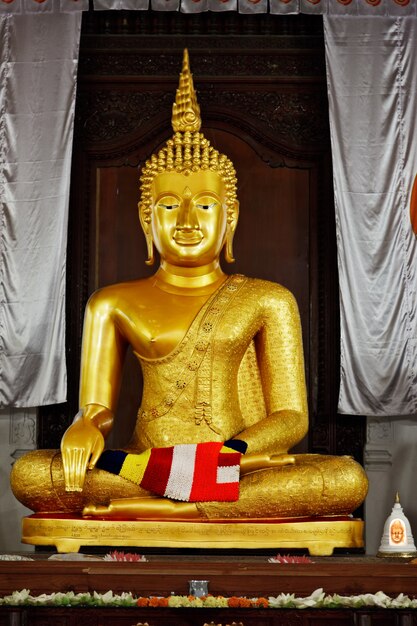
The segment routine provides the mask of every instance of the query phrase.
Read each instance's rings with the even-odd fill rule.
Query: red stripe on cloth
[[[232,501],[237,501],[239,497],[239,482],[218,484],[218,487],[221,497],[217,497],[216,500],[225,502]]]
[[[223,446],[222,442],[211,442],[197,445],[194,473],[193,484],[190,495],[190,500],[195,502],[204,501],[217,500],[217,498],[210,497],[216,484],[218,460],[220,450]]]
[[[220,458],[234,456],[234,461],[233,466],[239,464],[240,453],[230,455],[227,453],[219,455],[223,444],[216,442],[197,444],[197,446],[193,485],[190,494],[190,501],[198,502],[211,501],[236,501],[239,496],[239,482],[217,484],[217,469],[219,465],[223,465],[223,462],[219,463]]]
[[[173,452],[173,446],[165,448],[153,448],[143,477],[141,483],[141,487],[159,495],[164,495],[166,487],[170,474]]]
[[[229,453],[221,453],[220,452],[218,465],[221,466],[231,466],[240,465],[240,460],[241,454],[238,452],[231,452]]]

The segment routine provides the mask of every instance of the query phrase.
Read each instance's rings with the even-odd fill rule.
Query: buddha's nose
[[[193,204],[189,198],[183,198],[178,215],[177,222],[177,228],[184,230],[192,230],[199,229],[199,225],[196,214]]]

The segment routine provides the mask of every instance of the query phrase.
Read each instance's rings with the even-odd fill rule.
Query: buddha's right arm
[[[126,347],[126,341],[121,335],[116,323],[115,306],[110,289],[98,292],[91,297],[87,306],[84,324],[80,386],[80,414],[66,432],[61,443],[62,459],[67,490],[81,491],[84,483],[86,471],[94,467],[104,447],[104,441],[113,426],[113,418],[118,396],[121,374]]]
[[[119,327],[118,294],[114,288],[109,288],[94,293],[87,304],[84,322],[81,361],[80,390],[80,407],[85,407],[89,405],[97,405],[105,408],[114,413],[117,405],[121,376],[127,345],[127,340],[122,334]]]

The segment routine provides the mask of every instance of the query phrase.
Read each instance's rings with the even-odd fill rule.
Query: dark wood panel
[[[114,626],[316,626],[412,626],[417,623],[415,614],[407,610],[393,610],[385,611],[380,609],[362,610],[323,610],[319,609],[289,610],[254,610],[182,609],[116,609],[106,608],[84,609],[80,608],[64,609],[32,607],[13,610],[2,607],[0,611],[0,625],[11,626],[90,626],[102,626],[109,623]]]
[[[0,562],[0,595],[7,595],[17,590],[30,588],[32,595],[64,591],[104,593],[110,589],[115,593],[130,592],[138,596],[168,596],[173,592],[177,595],[187,595],[190,579],[209,580],[209,591],[212,595],[259,597],[277,596],[281,593],[294,593],[300,596],[310,595],[315,589],[322,588],[329,594],[354,595],[382,591],[393,598],[402,593],[413,597],[417,596],[417,567],[406,563],[393,563],[375,559],[343,557],[321,558],[310,564],[272,564],[246,555],[225,560],[209,558],[192,560],[184,556],[169,558],[150,556],[148,562],[139,563],[117,562],[63,562],[38,559],[33,562]]]
[[[313,564],[276,565],[250,559],[232,557],[228,560],[164,560],[160,558],[146,563],[98,562],[66,562],[50,561],[40,558],[33,562],[0,562],[0,595],[10,594],[17,589],[30,588],[33,595],[58,591],[90,592],[95,590],[101,594],[111,589],[116,593],[128,590],[138,596],[181,594],[187,594],[189,579],[209,579],[209,591],[215,595],[256,597],[263,596],[275,596],[282,592],[305,596],[321,586],[328,593],[347,595],[382,591],[394,598],[401,592],[414,597],[417,593],[417,568],[407,563],[387,562],[373,558],[344,558],[320,559]],[[111,608],[5,607],[0,608],[0,624],[18,626],[49,624],[67,626],[102,626],[107,623],[115,626],[145,624],[152,626],[196,626],[241,623],[245,626],[330,626],[337,625],[374,626],[411,626],[417,623],[417,612],[405,609],[399,611],[372,609],[347,610],[195,609]]]

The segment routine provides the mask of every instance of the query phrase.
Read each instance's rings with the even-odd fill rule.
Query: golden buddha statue
[[[105,287],[93,294],[88,303],[84,326],[80,391],[80,412],[62,438],[61,451],[36,450],[16,461],[12,473],[12,491],[23,504],[39,514],[76,514],[84,519],[158,520],[195,522],[244,520],[249,524],[253,521],[349,515],[365,498],[368,483],[362,468],[352,458],[315,455],[292,455],[287,452],[303,438],[309,428],[300,323],[296,300],[286,288],[272,282],[223,273],[219,260],[223,248],[227,262],[233,262],[233,239],[238,219],[235,170],[230,160],[213,148],[200,131],[200,114],[186,50],[172,117],[174,135],[159,152],[146,162],[141,177],[140,221],[147,241],[148,264],[154,263],[154,245],[160,254],[160,267],[152,277]],[[178,491],[150,491],[142,479],[153,451],[182,450],[179,464],[190,462],[189,450],[196,444],[217,444],[216,453],[233,454],[235,439],[247,443],[247,452],[240,457],[240,478],[238,498],[203,499],[183,497],[184,468]],[[106,464],[105,439],[113,425],[123,363],[127,345],[131,345],[144,374],[143,396],[133,436],[125,451],[110,451],[110,461]],[[113,467],[119,453],[123,455],[116,471]],[[200,468],[204,484],[205,460]],[[166,469],[156,470],[158,481]],[[177,499],[165,494],[178,493]]]

